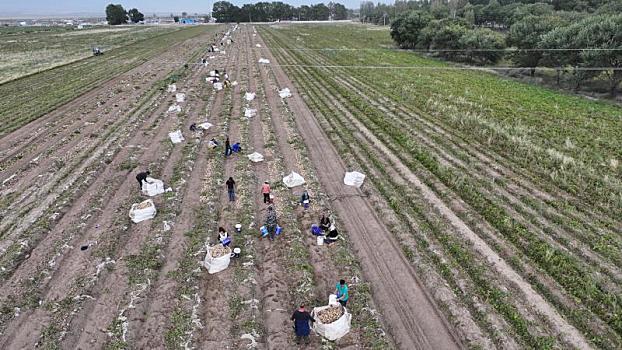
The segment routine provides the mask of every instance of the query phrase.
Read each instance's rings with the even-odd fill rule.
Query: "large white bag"
[[[270,61],[269,60],[264,58],[260,58],[258,62],[259,63],[266,64],[270,64]]]
[[[228,252],[224,255],[220,257],[214,258],[212,254],[213,249],[217,246],[211,246],[207,245],[207,252],[204,261],[204,267],[208,269],[208,273],[213,274],[224,270],[230,265],[231,252],[230,248],[226,247]]]
[[[217,82],[213,84],[215,90],[219,91],[223,89],[223,83]]]
[[[289,89],[290,88],[285,88],[279,91],[280,98],[281,97],[283,99],[289,97],[293,96],[292,95]]]
[[[245,99],[250,102],[251,101],[255,98],[256,94],[255,93],[247,92],[245,94]]]
[[[177,93],[176,96],[176,102],[180,103],[185,101],[185,96],[187,96],[183,93]]]
[[[176,84],[170,84],[169,86],[168,84],[167,92],[176,92],[177,89]]]
[[[168,112],[181,112],[181,106],[177,105],[173,105],[169,107]]]
[[[165,192],[164,185],[163,181],[158,179],[150,178],[152,177],[148,177],[147,176],[146,181],[147,182],[143,181],[142,186],[142,193],[151,197],[161,194]]]
[[[344,184],[351,186],[360,187],[363,183],[366,176],[363,174],[359,172],[353,171],[355,172],[346,172],[344,179]]]
[[[129,216],[134,223],[138,223],[142,221],[154,218],[156,215],[156,208],[152,200],[148,198],[148,200],[138,203],[133,204],[129,212]]]
[[[177,131],[169,133],[169,137],[172,143],[176,144],[184,141],[184,138],[180,130],[177,130]]]
[[[352,317],[344,306],[343,310],[344,312],[340,318],[333,322],[329,324],[323,324],[316,315],[319,312],[325,309],[332,307],[331,304],[327,306],[317,307],[312,310],[311,315],[314,317],[315,321],[312,328],[316,333],[331,341],[337,340],[345,335],[350,331],[351,325],[351,319]]]
[[[214,125],[208,122],[203,122],[205,123],[202,123],[197,126],[199,128],[203,128],[201,129],[207,130]]]
[[[289,188],[291,188],[299,186],[305,184],[305,180],[304,179],[301,175],[297,173],[292,171],[292,173],[283,178],[283,181],[285,185]]]
[[[249,160],[256,163],[264,160],[264,156],[257,152],[251,153],[253,154],[248,155]]]

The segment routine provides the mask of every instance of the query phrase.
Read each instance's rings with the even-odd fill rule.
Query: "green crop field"
[[[595,346],[612,349],[622,347],[622,274],[622,226],[620,222],[622,202],[622,107],[509,80],[488,72],[468,70],[393,48],[388,31],[374,30],[362,25],[280,25],[260,28],[260,34],[298,88],[351,167],[363,169],[399,223],[391,223],[405,253],[420,272],[441,278],[444,286],[450,286],[457,304],[448,304],[447,298],[437,300],[450,320],[463,317],[455,308],[463,308],[484,338],[502,347],[509,342],[520,347],[539,348],[577,346],[570,336],[560,335],[561,318],[542,315],[543,305],[549,305]],[[425,194],[428,187],[454,214],[443,211]],[[506,261],[507,268],[488,263],[494,259]],[[542,302],[524,295],[535,289]],[[435,290],[437,285],[430,282],[429,288]],[[473,236],[460,234],[472,230]]]
[[[179,27],[156,26],[123,26],[121,27],[94,27],[79,30],[72,27],[8,27],[0,28],[0,83],[43,70],[92,56],[91,48],[99,47],[105,51],[146,39],[162,34],[179,30]]]

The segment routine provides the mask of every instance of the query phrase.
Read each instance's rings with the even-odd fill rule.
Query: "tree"
[[[328,7],[330,10],[330,17],[334,20],[343,20],[347,19],[348,13],[346,8],[344,5],[337,3],[329,2]]]
[[[501,50],[505,48],[505,37],[501,34],[486,28],[475,28],[477,29],[467,31],[460,39],[460,46],[464,47],[465,49],[463,60],[471,63],[484,64],[495,64],[502,58],[505,53]]]
[[[173,19],[175,23],[179,23],[180,21],[180,17],[178,16],[173,16]]]
[[[144,15],[135,8],[134,8],[130,10],[129,9],[128,15],[131,22],[136,23],[143,21],[144,21]]]
[[[311,11],[311,20],[321,21],[328,20],[330,15],[330,11],[328,7],[322,3],[319,4],[313,5],[312,5],[310,9]]]
[[[219,23],[238,22],[238,14],[240,11],[238,7],[226,1],[219,1],[214,3],[212,13],[212,15],[216,20]]]
[[[106,8],[106,19],[109,25],[118,25],[127,23],[127,14],[123,7],[119,4],[115,5],[110,3]]]
[[[550,16],[529,16],[511,26],[507,39],[509,46],[514,46],[519,49],[510,56],[512,60],[517,66],[524,67],[531,67],[530,73],[532,77],[535,73],[535,69],[543,55],[542,51],[537,51],[542,38],[546,34],[555,28],[565,26],[567,23],[558,17]]]
[[[456,58],[462,55],[461,51],[465,48],[460,40],[467,33],[467,28],[461,24],[455,23],[450,23],[443,26],[438,30],[432,38],[430,48],[438,50],[438,55],[451,60]]]
[[[390,34],[393,40],[402,48],[415,48],[418,42],[422,30],[432,21],[432,17],[427,12],[421,11],[412,11],[398,16],[391,24],[391,29]]]
[[[581,28],[576,38],[576,45],[580,48],[597,48],[602,50],[583,50],[580,54],[582,61],[582,66],[594,69],[592,75],[603,74],[609,79],[609,91],[611,97],[616,97],[618,86],[622,80],[622,15],[600,15],[592,16],[576,24]]]

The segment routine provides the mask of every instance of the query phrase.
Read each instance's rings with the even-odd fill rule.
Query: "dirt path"
[[[439,312],[407,261],[403,256],[398,244],[377,217],[369,204],[361,195],[360,191],[342,184],[343,176],[346,170],[338,154],[306,106],[283,71],[276,65],[273,69],[280,85],[289,87],[293,90],[293,96],[288,103],[294,113],[299,130],[304,130],[302,136],[310,152],[311,159],[316,169],[331,169],[328,171],[319,173],[320,182],[331,196],[343,198],[333,204],[347,229],[351,233],[353,245],[362,262],[366,276],[372,283],[375,302],[382,310],[383,315],[391,329],[391,333],[399,347],[406,349],[459,348],[460,344]],[[262,49],[262,55],[271,60],[276,61],[268,50]]]

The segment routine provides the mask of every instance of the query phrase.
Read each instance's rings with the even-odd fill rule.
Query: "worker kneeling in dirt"
[[[219,234],[219,241],[223,246],[227,246],[231,243],[231,239],[230,239],[228,234],[224,228],[223,227],[219,227],[218,236]]]
[[[337,241],[339,234],[335,226],[333,225],[331,225],[329,230],[325,237],[324,242],[328,245]]]

